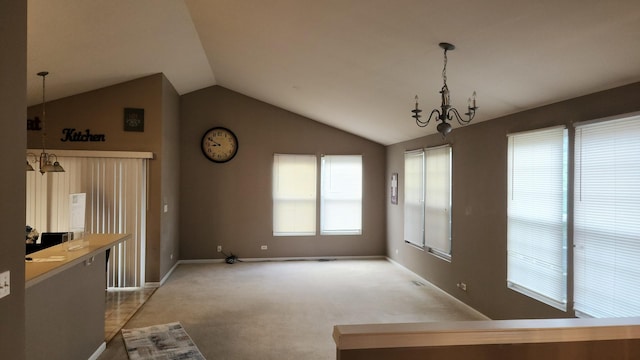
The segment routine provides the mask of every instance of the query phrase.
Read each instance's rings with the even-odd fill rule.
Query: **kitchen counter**
[[[92,257],[104,253],[113,246],[132,237],[130,234],[88,234],[83,238],[74,240],[47,248],[30,254],[25,257],[33,260],[26,260],[25,269],[25,286],[28,288],[84,261],[91,261]]]
[[[106,251],[121,242],[131,238],[129,234],[90,234],[83,238],[60,244],[29,254],[25,264],[26,360],[43,360],[96,359],[105,348],[105,301],[106,279]]]

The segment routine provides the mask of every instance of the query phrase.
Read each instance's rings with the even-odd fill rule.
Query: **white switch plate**
[[[262,245],[261,248],[261,250],[267,250],[268,248],[268,246],[266,245]]]
[[[10,293],[10,271],[6,271],[0,274],[0,298],[2,298],[9,295]]]

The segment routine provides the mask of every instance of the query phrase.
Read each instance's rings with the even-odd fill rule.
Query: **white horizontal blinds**
[[[509,287],[560,309],[566,309],[567,298],[566,263],[566,228],[567,142],[567,129],[558,127],[508,135],[508,189],[507,202],[508,208],[507,231],[507,281]]]
[[[274,154],[273,171],[273,235],[278,236],[311,235],[316,234],[316,201],[317,163],[315,155]]]
[[[574,226],[575,308],[578,314],[594,317],[623,317],[640,316],[640,116],[576,126],[575,161],[575,205]]]
[[[326,235],[356,235],[362,233],[362,155],[326,155],[322,157],[321,166],[321,234]]]
[[[405,152],[404,157],[404,240],[420,247],[424,247],[424,237],[423,233],[424,225],[424,150],[413,151]]]
[[[66,169],[64,173],[49,174],[49,204],[47,210],[51,217],[49,231],[69,231],[69,193],[86,193],[86,220],[85,231],[89,233],[131,233],[132,238],[114,247],[110,255],[107,282],[107,287],[139,287],[144,285],[144,266],[146,227],[146,177],[147,159],[111,158],[61,157],[60,161]]]
[[[445,146],[443,147],[426,149],[425,154],[425,202],[424,221],[425,245],[432,251],[444,255],[451,255],[451,217],[450,213],[451,203],[451,146]]]

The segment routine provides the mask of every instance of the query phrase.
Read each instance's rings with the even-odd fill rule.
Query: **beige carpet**
[[[158,289],[142,308],[127,324],[127,328],[142,327],[180,321],[206,359],[299,359],[324,360],[335,359],[335,345],[332,338],[333,326],[339,324],[389,323],[484,319],[479,314],[408,272],[385,260],[339,260],[325,261],[241,262],[233,264],[183,264],[178,266],[164,286]],[[98,360],[121,359],[128,358],[120,333],[108,343],[106,350]]]

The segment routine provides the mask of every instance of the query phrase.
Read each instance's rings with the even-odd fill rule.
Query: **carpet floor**
[[[338,260],[324,261],[242,262],[232,264],[217,263],[205,264],[180,264],[164,285],[159,288],[124,327],[133,328],[180,321],[206,359],[294,359],[327,360],[336,359],[335,346],[332,335],[334,325],[352,324],[474,320],[486,319],[480,314],[409,272],[385,260]],[[99,360],[128,359],[121,334],[117,334],[107,345]]]

